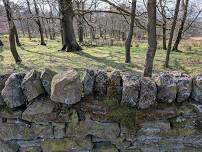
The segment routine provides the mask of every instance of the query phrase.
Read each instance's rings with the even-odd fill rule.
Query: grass
[[[8,47],[8,39],[5,35],[2,39],[5,45],[5,50],[2,54],[5,58],[3,62],[0,63],[0,68],[1,72],[7,72],[15,70],[18,71],[26,71],[34,68],[40,70],[44,68],[49,68],[58,72],[63,71],[69,68],[76,68],[80,71],[83,71],[88,68],[92,69],[96,69],[101,68],[111,72],[114,68],[123,71],[131,71],[138,74],[142,74],[144,68],[145,56],[147,48],[147,43],[142,43],[135,47],[135,44],[131,49],[131,64],[125,64],[124,61],[125,55],[124,51],[124,47],[116,46],[104,46],[100,47],[90,48],[83,47],[84,50],[81,52],[71,53],[61,52],[57,51],[61,48],[61,43],[59,39],[55,40],[47,40],[47,46],[43,46],[39,45],[39,39],[34,37],[31,41],[26,38],[20,38],[21,42],[24,45],[20,48],[17,48],[23,62],[19,65],[16,65]],[[188,50],[182,48],[182,52],[172,52],[171,56],[170,69],[173,70],[179,70],[183,71],[188,74],[193,75],[198,74],[202,72],[202,48],[198,47],[193,47],[191,51],[186,51]],[[156,54],[154,66],[154,73],[157,73],[166,70],[163,66],[165,58],[166,53],[164,50],[158,49]]]

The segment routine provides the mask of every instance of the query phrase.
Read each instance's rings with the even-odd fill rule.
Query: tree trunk
[[[51,24],[51,20],[47,19],[46,20],[48,28],[48,32],[49,34],[50,40],[53,40],[53,35],[50,24]]]
[[[37,15],[37,19],[34,21],[37,23],[39,30],[41,41],[41,45],[46,45],[45,40],[44,42],[43,29],[39,16],[39,11],[37,5],[36,0],[33,0],[36,14]],[[29,7],[30,12],[31,14],[31,10]],[[30,5],[27,6],[30,7]],[[27,1],[28,3],[28,0]]]
[[[23,36],[24,38],[25,36],[24,27],[23,26],[22,19],[20,19],[20,23]]]
[[[148,16],[148,46],[149,44],[146,56],[145,64],[144,75],[146,77],[150,77],[152,76],[153,68],[153,63],[156,51],[157,45],[156,27],[156,0],[148,0],[147,4]]]
[[[17,29],[14,22],[13,21],[13,25],[15,37],[17,46],[21,46],[21,45],[18,34]]]
[[[131,45],[133,34],[134,29],[134,25],[136,10],[136,2],[137,2],[136,0],[132,0],[131,14],[131,18],[130,27],[127,39],[125,43],[125,63],[130,63],[131,61],[130,51]]]
[[[173,49],[174,51],[178,51],[178,47],[181,40],[182,40],[182,36],[184,28],[185,23],[187,18],[187,14],[188,10],[189,0],[184,0],[186,1],[182,0],[183,5],[182,3],[183,11],[183,16],[180,27],[178,33],[176,40],[174,44]]]
[[[166,50],[167,50],[167,45],[166,41],[167,37],[166,39],[167,35],[166,37],[167,29],[167,22],[166,17],[165,4],[163,6],[162,2],[163,3],[162,1],[164,0],[161,0],[159,1],[161,9],[161,13],[163,20],[162,30],[163,36],[163,49]]]
[[[170,55],[172,47],[172,43],[175,29],[177,21],[179,11],[180,1],[182,0],[177,0],[176,3],[175,11],[174,16],[174,17],[170,33],[170,38],[169,39],[167,51],[165,63],[165,67],[168,68],[169,67]]]
[[[61,18],[60,21],[60,32],[62,45],[63,47],[65,45],[64,38],[63,24],[63,20]],[[62,16],[62,9],[60,5],[60,1],[59,3],[59,16]]]
[[[43,29],[39,18],[37,22],[39,29],[40,36],[41,40],[41,45],[46,45],[45,40],[44,42]]]
[[[78,23],[77,22],[78,26],[78,34],[79,42],[82,43],[83,43],[83,41],[84,37],[83,39],[84,34],[83,25],[83,21],[82,14],[79,14],[78,17],[77,21]],[[77,2],[77,7],[80,11],[80,7],[82,11],[83,9],[84,11],[84,2],[82,1],[77,1],[76,4]]]
[[[42,18],[40,21],[41,21],[43,26],[42,27],[43,31],[44,29],[44,33],[47,39],[49,38],[48,35],[48,31],[46,27],[46,23],[47,24],[49,24],[45,21],[46,20]],[[45,15],[44,14],[44,16],[45,16]],[[47,25],[48,26],[50,25]]]
[[[27,30],[29,39],[31,40],[32,37],[31,34],[29,23],[29,21],[27,21]]]
[[[62,50],[65,50],[69,52],[78,51],[82,50],[82,49],[77,42],[76,39],[73,26],[73,7],[72,0],[59,0],[59,4],[61,9],[62,20],[62,24],[64,39],[64,44]]]
[[[15,40],[15,31],[13,19],[12,15],[12,11],[9,3],[9,0],[3,0],[4,5],[6,12],[8,22],[9,26],[9,37],[10,49],[15,61],[17,64],[21,63],[21,59],[19,55],[18,54],[16,47]]]

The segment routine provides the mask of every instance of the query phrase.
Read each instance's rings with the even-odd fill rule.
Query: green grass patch
[[[91,69],[96,69],[101,68],[110,71],[114,70],[129,71],[139,75],[143,74],[146,53],[147,49],[147,43],[138,43],[134,44],[131,48],[131,63],[129,64],[124,63],[125,59],[125,53],[124,46],[105,46],[92,48],[83,47],[83,51],[74,53],[68,52],[62,52],[58,51],[61,47],[61,43],[60,39],[52,40],[46,40],[47,46],[41,46],[39,38],[33,38],[31,41],[27,38],[19,37],[23,47],[16,47],[23,61],[21,65],[16,65],[9,49],[8,37],[4,36],[1,38],[5,45],[5,50],[2,54],[5,58],[3,62],[0,62],[0,69],[2,73],[12,71],[14,70],[19,71],[26,71],[32,69],[36,69],[40,70],[44,68],[50,68],[58,72],[63,71],[69,68],[75,68],[79,70],[79,71],[83,71],[88,68]],[[196,47],[190,51],[185,48],[181,48],[182,52],[171,52],[170,69],[166,69],[163,67],[166,55],[166,50],[157,49],[154,65],[154,73],[158,73],[165,70],[180,70],[186,73],[191,75],[195,75],[201,73],[202,65],[202,48]]]

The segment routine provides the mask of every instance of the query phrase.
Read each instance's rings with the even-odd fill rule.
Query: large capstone
[[[82,83],[81,83],[79,75],[77,71],[73,70],[68,70],[68,71],[58,74],[53,77],[51,89],[51,99],[56,102],[63,103],[68,105],[72,105],[80,101],[81,100],[82,92]]]
[[[157,89],[155,82],[149,78],[142,78],[140,81],[141,84],[140,95],[138,106],[139,108],[144,109],[148,108],[153,105],[154,105],[156,101]]]
[[[41,76],[40,76],[42,84],[43,84],[43,88],[44,87],[46,92],[50,95],[51,95],[51,83],[54,76],[54,75],[58,74],[57,73],[47,68],[46,68],[41,72]]]
[[[45,92],[40,79],[40,72],[39,72],[35,70],[32,70],[26,74],[24,78],[22,83],[22,87],[23,91],[26,96],[29,102],[30,101],[34,99],[40,95],[44,94]]]
[[[87,96],[92,95],[94,90],[93,91],[94,87],[94,83],[95,79],[94,72],[93,70],[89,70],[87,69],[84,74],[82,81],[83,86],[83,90],[84,96]]]
[[[202,103],[202,74],[198,75],[194,80],[193,78],[193,87],[191,95],[192,99],[194,100]]]
[[[27,100],[25,94],[24,96],[21,86],[22,79],[23,81],[24,74],[20,73],[14,73],[12,74],[11,74],[7,81],[6,81],[4,89],[3,89],[1,94],[3,98],[4,101],[8,107],[13,108],[18,107],[24,104],[26,101]]]
[[[190,96],[192,87],[192,78],[189,76],[180,72],[176,71],[172,72],[172,73],[174,76],[175,82],[177,86],[177,102],[180,102],[187,101]]]
[[[95,76],[95,90],[94,90],[96,95],[101,96],[106,95],[107,93],[107,72],[106,72],[102,70],[97,70]]]
[[[8,78],[10,75],[11,74],[1,74],[0,77],[0,91],[1,93],[4,87],[5,87],[5,83]],[[2,105],[6,105],[5,104],[1,95],[0,93],[0,106]]]
[[[138,102],[140,88],[140,84],[139,77],[133,75],[129,75],[129,74],[127,75],[123,75],[122,80],[123,78],[123,86],[122,97],[122,101],[121,101],[122,103],[132,107],[136,106]]]
[[[173,74],[169,72],[164,72],[166,73],[161,73],[156,79],[157,88],[158,90],[157,97],[159,102],[162,102],[171,103],[175,101],[177,93],[177,86],[175,82],[174,76]]]
[[[123,89],[122,84],[122,77],[120,71],[113,71],[110,75],[108,88],[107,92],[108,90],[108,96],[118,99],[119,101],[121,100],[122,92],[122,87]]]

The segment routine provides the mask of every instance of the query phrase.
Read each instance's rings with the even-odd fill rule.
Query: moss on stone
[[[170,130],[167,134],[167,135],[172,136],[186,136],[193,135],[195,132],[195,130],[187,128],[177,128]]]
[[[173,136],[188,136],[194,134],[196,130],[193,128],[189,126],[193,126],[193,120],[189,119],[185,119],[184,121],[178,122],[177,123],[176,118],[171,118],[173,119],[170,119],[171,126],[172,128],[168,133],[168,135]]]
[[[124,105],[120,105],[117,100],[113,99],[109,99],[109,98],[105,100],[104,101],[104,105],[108,108],[108,112],[106,117],[109,119],[119,123],[124,126],[130,129],[132,129],[136,128],[137,118],[137,109],[135,108],[128,107]]]

